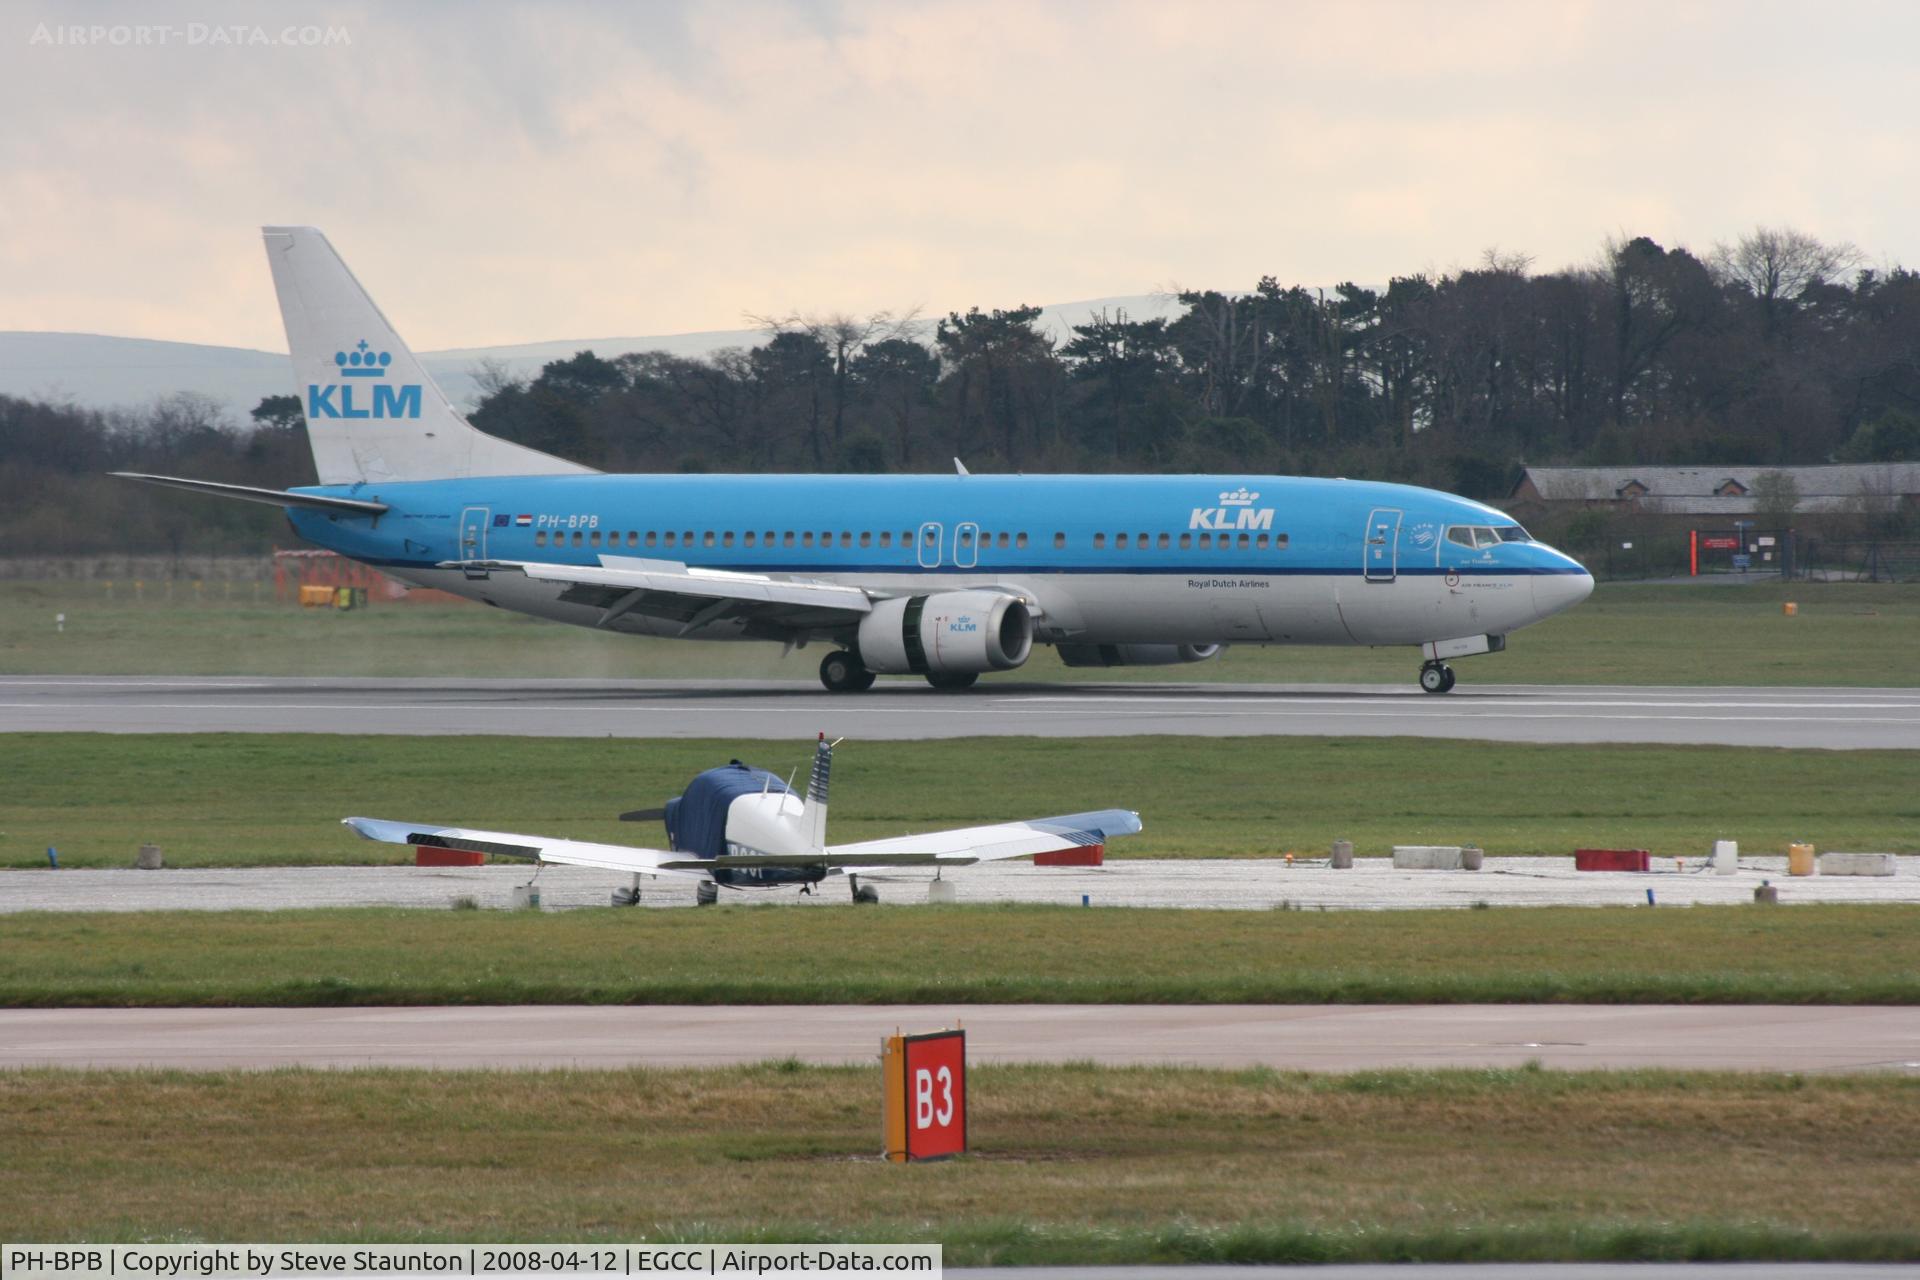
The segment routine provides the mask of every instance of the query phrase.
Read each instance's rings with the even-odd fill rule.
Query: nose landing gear
[[[1419,684],[1423,691],[1430,694],[1443,694],[1452,690],[1456,682],[1456,675],[1450,667],[1443,663],[1435,661],[1428,661],[1422,665],[1419,677]]]

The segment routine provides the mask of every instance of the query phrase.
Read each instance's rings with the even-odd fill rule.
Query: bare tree
[[[482,400],[489,399],[510,387],[524,386],[526,382],[525,377],[514,373],[507,361],[498,357],[482,357],[469,372]]]
[[[748,315],[752,322],[772,335],[783,333],[804,333],[826,347],[833,364],[833,404],[831,416],[831,436],[836,445],[842,440],[853,358],[868,346],[895,339],[914,337],[920,327],[917,306],[897,316],[888,311],[880,311],[862,319],[838,312],[820,316],[792,313],[782,318]]]
[[[1862,254],[1850,243],[1827,244],[1795,229],[1759,227],[1734,245],[1717,244],[1709,260],[1718,282],[1743,288],[1760,304],[1763,335],[1771,340],[1777,333],[1785,311],[1813,285],[1830,280],[1861,262]]]

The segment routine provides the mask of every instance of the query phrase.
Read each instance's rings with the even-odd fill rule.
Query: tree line
[[[1524,463],[1802,463],[1920,459],[1920,273],[1867,267],[1860,252],[1788,229],[1764,228],[1702,256],[1641,237],[1608,242],[1589,265],[1538,273],[1526,257],[1490,252],[1471,269],[1393,277],[1379,289],[1346,282],[1328,293],[1263,277],[1245,292],[1181,291],[1173,319],[1101,313],[1057,339],[1041,327],[1038,307],[953,312],[927,324],[911,316],[793,316],[763,321],[767,342],[696,359],[650,351],[606,358],[586,350],[522,379],[487,367],[472,421],[483,430],[610,471],[900,472],[948,469],[957,456],[972,470],[1338,474],[1423,483],[1482,498],[1503,498]],[[47,513],[35,493],[62,489],[78,502],[108,465],[278,485],[311,480],[292,396],[263,400],[246,428],[210,419],[193,397],[172,397],[143,415],[108,415],[0,399],[1,545],[29,549],[43,538],[21,529],[21,499],[70,547],[86,545],[102,511]],[[182,521],[217,535],[271,526],[218,503],[165,496]],[[177,529],[173,518],[116,490],[114,506],[139,510],[143,537]]]

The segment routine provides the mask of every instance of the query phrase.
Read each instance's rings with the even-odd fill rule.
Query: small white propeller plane
[[[664,819],[669,848],[665,850],[359,817],[342,821],[366,839],[420,847],[450,849],[634,874],[634,889],[615,898],[629,906],[639,901],[641,876],[674,876],[697,879],[700,905],[716,902],[719,888],[743,889],[797,886],[806,893],[831,874],[846,874],[854,902],[878,902],[878,892],[858,880],[859,871],[892,868],[949,868],[1095,845],[1143,829],[1137,812],[1112,809],[836,845],[826,844],[828,786],[834,745],[820,734],[804,798],[773,773],[735,762],[702,772],[661,809],[623,813],[623,820]]]

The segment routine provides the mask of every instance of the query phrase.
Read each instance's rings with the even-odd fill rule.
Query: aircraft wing
[[[687,861],[683,855],[661,850],[436,825],[418,824],[351,816],[342,822],[369,840],[421,847],[452,849],[628,873],[663,874],[708,878],[709,871],[696,869],[708,864]]]
[[[1113,809],[898,837],[828,847],[823,854],[825,866],[871,866],[962,865],[975,862],[1000,860],[1104,843],[1110,839],[1139,832],[1143,828],[1137,812]]]
[[[683,633],[720,621],[743,621],[748,631],[779,639],[797,629],[842,626],[872,611],[872,598],[860,588],[816,580],[780,578],[736,571],[691,568],[684,563],[632,557],[604,556],[599,567],[513,561],[446,562],[439,567],[519,571],[532,580],[564,585],[563,601],[601,607],[601,627],[630,612],[684,623]]]

